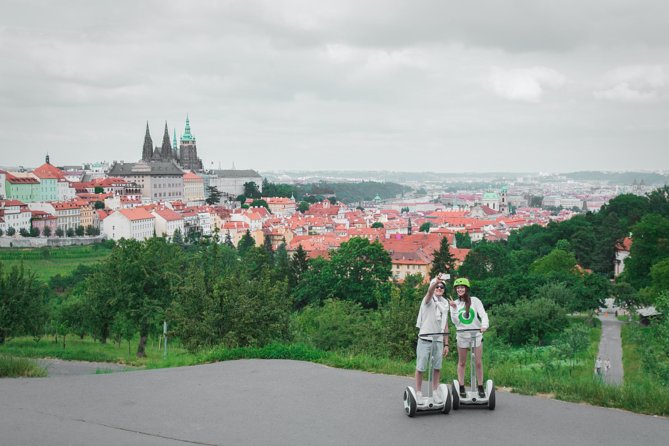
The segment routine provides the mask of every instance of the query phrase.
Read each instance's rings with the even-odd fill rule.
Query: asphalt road
[[[623,323],[616,318],[612,312],[599,316],[602,326],[602,330],[599,347],[599,355],[603,361],[607,359],[610,361],[611,367],[604,375],[604,379],[607,383],[616,385],[623,384],[624,372],[622,358],[622,354],[621,327]]]
[[[669,419],[639,415],[622,411],[498,392],[496,410],[466,409],[444,414],[425,415],[410,419],[403,413],[402,391],[413,379],[331,368],[311,363],[282,360],[240,360],[190,367],[105,374],[29,379],[0,379],[0,445],[197,445],[368,445],[455,444],[573,446],[666,445],[669,437]]]

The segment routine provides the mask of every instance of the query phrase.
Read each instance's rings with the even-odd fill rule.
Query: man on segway
[[[422,388],[423,374],[426,370],[431,351],[435,353],[432,362],[433,373],[432,378],[432,389],[433,399],[436,404],[442,404],[443,395],[436,391],[440,383],[440,372],[443,356],[448,354],[449,349],[448,340],[447,320],[449,311],[448,301],[443,297],[445,293],[445,274],[441,273],[431,281],[427,292],[422,301],[416,323],[419,330],[416,352],[417,359],[415,376],[417,401],[420,406],[424,401],[421,390]],[[433,343],[437,344],[433,351]]]

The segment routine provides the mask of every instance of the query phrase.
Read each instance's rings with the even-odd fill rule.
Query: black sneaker
[[[482,385],[479,385],[478,388],[478,394],[480,398],[485,398],[485,393],[484,389]]]
[[[466,398],[467,396],[464,385],[460,385],[459,388],[459,393],[461,398]]]

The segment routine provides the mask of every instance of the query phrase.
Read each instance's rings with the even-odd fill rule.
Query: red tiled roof
[[[179,214],[177,213],[172,210],[165,208],[160,208],[162,209],[157,209],[153,210],[154,213],[158,215],[162,218],[167,221],[176,221],[183,220],[183,217]]]
[[[65,179],[65,176],[61,170],[54,166],[48,163],[46,163],[33,170],[33,174],[40,178],[45,179]]]
[[[155,217],[145,209],[141,208],[133,208],[131,209],[122,209],[118,211],[127,218],[132,221],[141,220],[151,219],[155,219]]]

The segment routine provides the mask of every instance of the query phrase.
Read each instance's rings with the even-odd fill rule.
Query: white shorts
[[[433,369],[440,370],[442,365],[444,343],[441,340],[437,341],[427,341],[419,338],[417,342],[416,353],[417,359],[416,370],[420,372],[425,372],[427,368],[427,365],[430,354],[430,350],[434,347],[433,355]]]
[[[474,341],[474,347],[480,347],[482,343],[482,333],[473,331],[471,332],[465,332],[457,333],[456,340],[457,338],[457,347],[462,349],[466,349],[470,348],[471,342]]]

